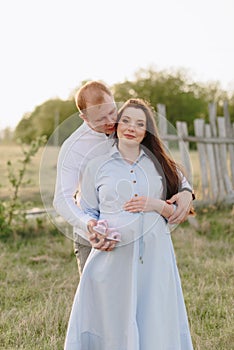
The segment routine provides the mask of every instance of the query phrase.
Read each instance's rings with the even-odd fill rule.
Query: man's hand
[[[105,235],[103,235],[94,230],[93,227],[97,225],[97,221],[93,219],[94,220],[90,220],[87,225],[88,229],[88,235],[89,241],[93,248],[104,251],[111,251],[114,249],[117,242],[108,240]]]
[[[184,222],[187,218],[192,207],[192,193],[188,191],[182,191],[172,196],[167,202],[171,204],[175,202],[177,206],[177,208],[175,211],[168,219],[169,224],[178,224]]]

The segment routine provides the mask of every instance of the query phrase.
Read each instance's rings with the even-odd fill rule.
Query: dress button
[[[136,183],[136,180],[134,180],[133,183]]]
[[[139,195],[137,194],[133,195],[136,197]]]
[[[133,170],[129,171],[132,173],[133,173]]]

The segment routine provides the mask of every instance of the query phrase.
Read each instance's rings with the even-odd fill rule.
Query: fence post
[[[214,144],[215,160],[216,165],[217,175],[219,186],[219,199],[223,199],[223,198],[225,195],[225,190],[223,180],[220,163],[219,150],[219,146],[218,144]],[[211,128],[211,132],[212,136],[217,137],[216,117],[216,104],[214,103],[209,103],[209,117]]]
[[[211,143],[207,143],[206,145],[207,155],[209,167],[209,172],[211,184],[210,187],[211,196],[212,196],[214,201],[216,201],[218,198],[219,189],[218,188],[218,182],[216,168],[215,161],[214,148],[212,144]],[[205,127],[205,137],[210,138],[211,138],[211,128],[210,124],[206,124]]]
[[[157,104],[157,108],[158,122],[158,126],[160,137],[162,137],[162,138],[167,135],[168,131],[167,125],[166,112],[166,108],[164,104]],[[168,142],[164,140],[164,144],[166,149],[168,149]]]
[[[228,103],[229,102],[225,101],[224,102],[223,108],[225,121],[226,133],[227,137],[232,138],[234,137],[234,125],[233,123],[233,128],[230,120],[230,116],[228,108]],[[234,188],[234,145],[232,144],[228,144],[229,157],[230,161],[230,169],[231,173],[232,185]]]
[[[220,162],[221,172],[223,176],[224,182],[226,189],[227,194],[232,192],[232,186],[231,182],[229,178],[227,164],[227,151],[226,144],[221,144],[219,145],[220,157]],[[226,136],[225,124],[225,120],[224,117],[217,117],[218,126],[219,132],[219,136],[225,138]]]
[[[183,139],[180,139],[179,142],[179,146],[181,157],[182,162],[186,170],[186,176],[190,184],[192,183],[192,173],[190,160],[189,151],[189,142],[184,142]],[[188,131],[187,124],[188,123],[184,122],[177,121],[176,124],[178,135],[178,136],[182,138],[186,136],[188,136]]]
[[[206,162],[206,152],[205,145],[201,143],[197,142],[197,146],[199,157],[201,174],[202,186],[202,194],[204,199],[210,199],[209,190],[208,180],[208,176]],[[194,121],[194,125],[195,135],[198,137],[204,137],[204,120],[202,119],[195,119]]]

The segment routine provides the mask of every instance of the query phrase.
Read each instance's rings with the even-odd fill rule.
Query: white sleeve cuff
[[[95,218],[87,214],[86,214],[80,218],[80,229],[86,232],[88,231],[88,229],[87,225],[90,220],[96,220]]]

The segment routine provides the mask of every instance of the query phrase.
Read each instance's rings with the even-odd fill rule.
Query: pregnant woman
[[[165,201],[184,187],[190,188],[178,166],[165,151],[156,128],[153,111],[148,103],[139,99],[129,99],[119,111],[113,145],[110,153],[90,161],[87,166],[83,177],[81,207],[90,218],[106,224],[106,241],[116,238],[114,250],[108,251],[101,251],[93,248],[85,265],[74,300],[65,341],[65,350],[193,350],[184,300],[167,218],[172,215],[175,206]],[[113,232],[112,237],[108,238],[108,232]]]

